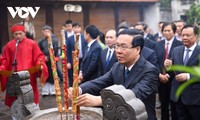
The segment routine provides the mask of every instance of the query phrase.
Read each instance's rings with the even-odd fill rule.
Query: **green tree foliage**
[[[190,7],[190,8],[186,13],[187,19],[187,23],[190,24],[198,24],[200,21],[200,4],[196,4],[194,2]]]

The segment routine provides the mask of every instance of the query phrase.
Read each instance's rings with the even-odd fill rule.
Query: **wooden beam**
[[[114,9],[114,18],[115,26],[115,30],[117,30],[119,23],[119,7],[114,6],[116,7],[112,8]]]
[[[83,19],[84,29],[89,23],[89,6],[88,5],[84,5],[83,8]]]
[[[139,15],[139,21],[143,22],[144,18],[144,6],[141,4],[139,4],[139,13],[140,17]]]

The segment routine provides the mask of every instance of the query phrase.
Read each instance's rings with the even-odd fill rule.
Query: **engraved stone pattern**
[[[32,114],[39,110],[39,108],[34,102],[34,97],[32,87],[30,84],[30,75],[28,71],[19,71],[21,72],[16,72],[12,74],[9,78],[9,79],[8,83],[6,87],[7,91],[10,95],[17,96],[17,98],[13,103],[11,107],[11,111],[12,117],[13,117],[17,120],[21,120],[25,119],[25,117],[31,114],[32,112]]]
[[[146,120],[147,118],[147,114],[144,103],[139,99],[135,97],[135,95],[131,90],[127,89],[126,89],[121,85],[115,85],[111,86],[102,90],[101,94],[103,106],[103,112],[104,120]]]

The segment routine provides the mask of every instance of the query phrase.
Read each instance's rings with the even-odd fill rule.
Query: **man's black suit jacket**
[[[145,46],[153,50],[155,50],[155,42],[154,41],[149,39],[150,38],[145,38],[144,41],[144,46]]]
[[[153,50],[149,48],[144,46],[141,52],[141,53],[147,61],[148,61],[152,64],[157,67],[157,59],[156,52]]]
[[[156,43],[156,47],[155,51],[156,49],[157,58],[158,62],[157,60],[158,64],[158,67],[161,73],[163,68],[164,68],[165,54],[165,40],[162,40]],[[171,46],[168,56],[169,60],[171,58],[172,52],[175,47],[182,45],[182,42],[177,40],[175,37],[174,40]]]
[[[118,61],[116,57],[115,52],[113,52],[112,56],[108,65],[107,67],[106,62],[106,58],[108,50],[108,48],[104,49],[101,53],[101,55],[98,68],[98,76],[101,76],[108,72],[112,67],[114,63],[116,63]]]
[[[74,49],[75,43],[75,38],[73,34],[72,36],[68,37],[66,41],[67,51],[67,62],[71,64],[72,68],[68,70],[69,83],[71,87],[72,86],[73,80],[73,62],[72,55],[72,51],[74,51],[75,47]],[[84,57],[85,48],[86,50],[87,42],[85,40],[83,35],[81,33],[80,37],[81,37],[80,41],[81,39],[81,46],[82,54]]]
[[[199,83],[195,83],[187,87],[182,93],[180,97],[180,100],[181,98],[183,104],[188,105],[200,105],[200,83],[198,82]],[[174,49],[172,55],[172,59],[173,65],[184,65],[183,62],[183,58],[184,50],[185,50],[183,45],[175,48]],[[187,66],[198,66],[199,64],[199,60],[198,58],[200,54],[200,46],[197,45],[188,61],[186,65]],[[172,82],[171,95],[171,100],[174,100],[172,101],[177,102],[178,100],[175,95],[178,88],[183,82],[179,82],[175,80],[175,77]],[[175,75],[176,75],[182,72],[179,71],[178,73],[176,70]],[[190,73],[190,78],[194,78],[193,77]]]
[[[82,89],[82,93],[89,93],[95,95],[99,95],[101,90],[105,88],[115,84],[119,85],[123,85],[125,88],[130,89],[135,93],[136,97],[140,99],[144,102],[148,115],[148,119],[151,120],[156,120],[155,105],[155,96],[158,86],[158,82],[159,72],[157,68],[147,61],[145,60],[143,56],[140,56],[140,57],[136,63],[135,63],[128,76],[128,81],[125,85],[124,78],[125,66],[119,63],[118,62],[114,64],[111,70],[104,75],[98,78],[91,81],[89,81],[80,85],[81,89]]]
[[[83,77],[84,81],[82,82],[86,82],[86,81],[94,79],[98,77],[98,61],[99,63],[100,56],[102,49],[101,47],[96,40],[95,40],[90,47],[88,53],[86,48],[85,52],[84,57],[83,57],[81,65],[81,69],[83,74]]]

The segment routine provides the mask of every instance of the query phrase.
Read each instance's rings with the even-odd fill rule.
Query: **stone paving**
[[[1,94],[0,95],[0,120],[11,120],[11,115],[10,108],[4,105],[5,96],[5,92]],[[39,105],[41,110],[45,109],[52,108],[56,107],[57,105],[56,106],[55,96],[46,96],[44,97],[40,96],[40,101]],[[38,85],[40,93],[41,93],[41,88],[42,88],[39,82],[38,81]]]
[[[4,95],[5,97],[5,93],[1,93],[0,96],[0,120],[11,120],[10,113],[11,115],[10,109],[6,106],[4,104],[4,99],[5,101],[4,97],[5,99]]]

